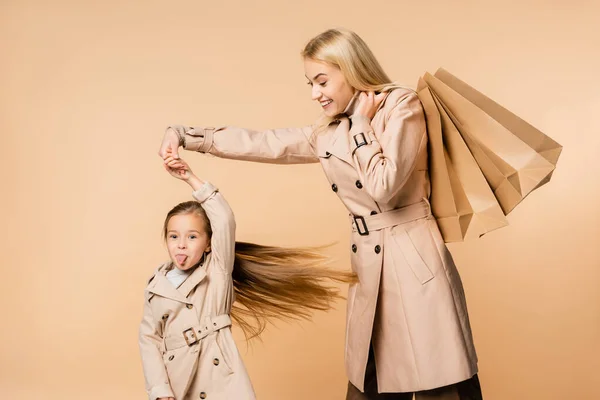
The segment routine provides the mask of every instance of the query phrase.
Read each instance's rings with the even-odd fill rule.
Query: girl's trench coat
[[[372,119],[352,115],[356,97],[348,106],[344,114],[319,133],[315,133],[315,126],[258,131],[233,127],[203,128],[176,125],[168,128],[175,130],[184,141],[184,148],[224,158],[279,164],[320,162],[334,192],[349,211],[352,230],[350,244],[352,270],[359,276],[359,284],[350,285],[347,304],[347,325],[345,343],[345,363],[349,381],[362,391],[370,344],[374,350],[379,392],[412,392],[440,387],[468,379],[477,373],[477,361],[462,283],[450,253],[446,247],[427,201],[430,190],[426,125],[423,108],[416,94],[409,89],[399,88],[390,92]]]
[[[211,243],[212,250],[203,264],[195,269],[179,287],[175,288],[165,275],[170,262],[160,266],[146,288],[143,317],[139,331],[139,340],[147,392],[150,400],[173,397],[177,400],[199,399],[220,400],[255,400],[254,391],[230,330],[231,320],[229,315],[234,297],[232,275],[235,252],[235,220],[229,205],[215,187],[206,182],[199,190],[193,193],[194,198],[201,203],[210,221],[213,233]]]

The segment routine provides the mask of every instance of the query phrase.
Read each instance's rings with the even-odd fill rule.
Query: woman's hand
[[[384,92],[377,94],[377,95],[373,92],[361,92],[358,99],[358,104],[355,110],[354,115],[367,117],[370,121],[372,119],[376,112],[379,106],[385,97],[386,93]]]
[[[182,180],[187,181],[194,175],[191,169],[187,163],[183,160],[179,158],[175,158],[173,152],[168,148],[165,153],[164,162],[164,166],[167,171],[174,177]]]
[[[167,152],[170,152],[175,159],[179,159],[178,151],[180,143],[180,139],[178,134],[172,129],[168,129],[165,133],[158,155],[164,160],[166,158]]]

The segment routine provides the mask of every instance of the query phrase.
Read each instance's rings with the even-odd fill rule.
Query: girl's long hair
[[[325,247],[287,248],[261,245],[244,242],[236,242],[234,267],[232,275],[235,299],[231,312],[232,319],[238,323],[248,340],[262,334],[267,323],[277,319],[290,320],[309,319],[315,310],[330,310],[336,300],[342,298],[338,288],[331,283],[357,283],[357,276],[351,272],[337,271],[326,267],[329,261],[322,251]],[[207,234],[211,237],[212,233],[208,217],[198,201],[188,201],[179,204],[168,213],[164,223],[163,234],[166,238],[168,222],[174,215],[195,214],[202,217]]]

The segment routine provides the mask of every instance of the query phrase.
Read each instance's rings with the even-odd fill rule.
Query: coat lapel
[[[206,259],[203,266],[197,267],[195,271],[181,284],[177,290],[182,295],[186,298],[186,302],[190,303],[190,299],[187,298],[192,290],[205,279],[206,275],[206,269],[205,269],[208,264],[210,259],[210,254]]]
[[[323,137],[323,144],[319,153],[322,157],[326,157],[327,153],[331,154],[350,165],[354,165],[350,153],[349,138],[350,122],[347,117],[342,116],[331,125],[329,129],[330,131],[329,135]],[[337,126],[333,125],[337,122]]]
[[[358,97],[360,93],[357,91],[347,106],[343,113],[339,115],[337,119],[332,122],[329,128],[329,134],[325,136],[319,151],[319,156],[327,158],[327,152],[350,165],[354,165],[352,157],[350,153],[350,133],[351,125],[350,116],[352,116],[358,103]],[[378,112],[383,108],[390,92],[388,91],[379,105],[377,111]]]
[[[156,276],[148,286],[146,290],[151,293],[176,301],[183,302],[187,302],[186,298],[180,293],[166,277],[164,274],[164,270],[160,270],[162,271],[157,272]]]

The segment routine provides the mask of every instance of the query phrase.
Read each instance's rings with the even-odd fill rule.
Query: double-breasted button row
[[[199,396],[200,399],[205,399],[207,398],[207,394],[205,392],[201,392]]]
[[[375,253],[378,254],[381,252],[381,248],[380,245],[376,245],[374,248]],[[352,252],[356,253],[357,251],[357,246],[356,244],[352,244],[352,248],[351,246]]]
[[[363,187],[362,183],[358,180],[355,183],[356,187],[360,189],[364,188]],[[338,187],[334,182],[331,187],[334,193],[338,191]]]

